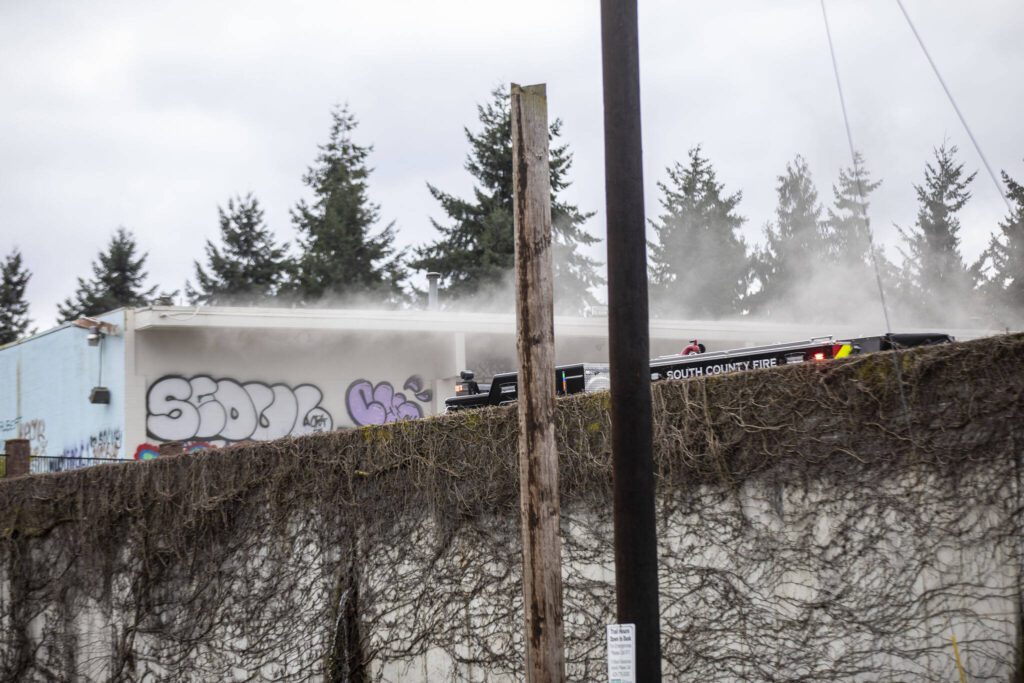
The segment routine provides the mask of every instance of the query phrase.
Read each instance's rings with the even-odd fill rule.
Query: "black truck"
[[[651,381],[718,375],[731,372],[763,369],[797,363],[826,361],[863,353],[907,348],[956,341],[950,335],[939,333],[890,334],[838,340],[833,337],[823,337],[786,343],[719,351],[705,351],[703,345],[693,340],[683,353],[658,357],[650,361]],[[456,385],[456,395],[445,400],[447,412],[512,403],[517,399],[517,372],[497,373],[489,384],[475,382],[473,372],[464,371],[460,375],[460,383]],[[609,365],[605,363],[576,363],[556,367],[556,392],[559,396],[608,389],[610,385]]]

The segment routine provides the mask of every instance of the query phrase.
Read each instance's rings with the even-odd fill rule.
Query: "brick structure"
[[[159,454],[161,457],[181,455],[184,453],[183,443],[177,441],[163,442],[159,446]]]
[[[30,473],[30,443],[28,439],[8,439],[5,443],[6,462],[5,473],[5,478],[11,478],[23,476]]]

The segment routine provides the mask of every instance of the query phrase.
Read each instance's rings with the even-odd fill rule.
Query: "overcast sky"
[[[604,218],[599,6],[597,0],[522,0],[506,3],[463,0],[351,2],[58,2],[47,0],[1,0],[0,22],[0,253],[19,246],[33,275],[28,292],[36,326],[52,325],[57,302],[69,295],[119,224],[133,230],[148,256],[151,281],[166,289],[182,288],[206,239],[217,236],[217,207],[235,194],[253,192],[265,207],[268,223],[282,240],[295,238],[288,211],[307,191],[300,179],[327,135],[331,105],[347,102],[360,121],[357,141],[373,145],[371,193],[386,220],[396,220],[400,245],[417,245],[435,239],[428,217],[442,217],[425,182],[459,194],[471,191],[462,126],[476,126],[476,107],[496,84],[547,82],[550,114],[561,118],[575,161],[568,198],[596,214],[588,230],[604,238]],[[848,153],[819,0],[640,1],[640,23],[644,156],[648,216],[655,215],[663,170],[701,143],[730,191],[742,189],[747,237],[756,242],[775,205],[775,179],[797,152],[806,156],[824,201]],[[893,0],[828,0],[828,7],[855,140],[873,174],[884,179],[871,211],[879,238],[895,256],[895,224],[910,225],[917,211],[913,191],[933,148],[947,139],[958,146],[969,170],[979,169],[973,200],[963,214],[963,252],[976,258],[1006,209]],[[1024,5],[1018,0],[905,0],[905,4],[992,165],[1024,180]]]

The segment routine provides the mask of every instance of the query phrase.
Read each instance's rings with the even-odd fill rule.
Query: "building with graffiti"
[[[460,370],[472,368],[480,379],[516,367],[513,315],[440,311],[400,311],[158,306],[114,311],[96,318],[81,319],[0,349],[0,439],[28,438],[33,456],[57,456],[74,464],[107,459],[156,458],[160,443],[179,442],[193,450],[429,416],[443,410],[443,399],[452,393]],[[674,353],[696,336],[713,348],[726,348],[829,334],[854,336],[877,331],[758,323],[652,320],[652,355]],[[556,318],[556,352],[558,363],[607,360],[607,317]],[[988,333],[984,331],[951,331],[964,339]]]

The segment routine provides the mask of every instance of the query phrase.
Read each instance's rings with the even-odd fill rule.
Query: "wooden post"
[[[549,154],[546,91],[544,84],[522,87],[513,83],[511,89],[515,246],[517,345],[519,367],[518,396],[520,510],[523,547],[523,579],[526,655],[526,680],[530,683],[551,683],[565,681],[563,631],[558,460],[554,429],[555,389]]]
[[[12,478],[24,476],[30,473],[30,443],[28,439],[19,438],[6,440],[5,445],[6,460],[5,467],[5,478]]]

